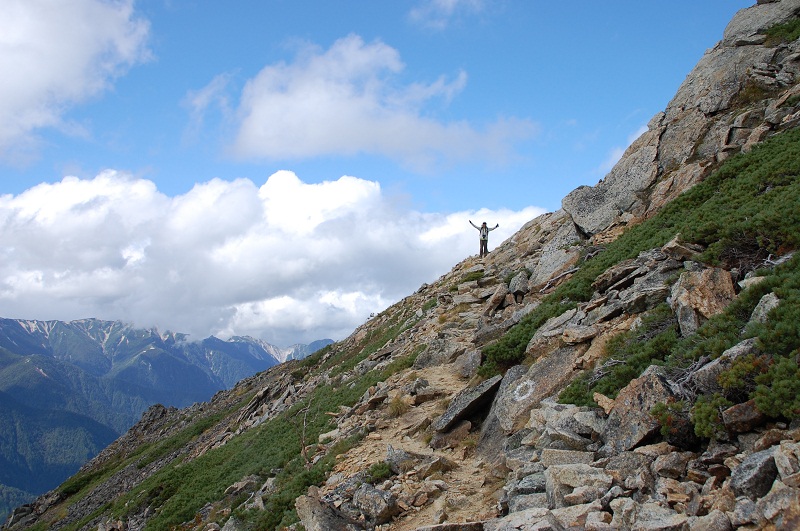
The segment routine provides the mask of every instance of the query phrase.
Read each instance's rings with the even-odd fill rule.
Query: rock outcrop
[[[726,28],[722,41],[706,53],[678,90],[664,112],[653,117],[646,132],[629,147],[620,161],[602,181],[593,187],[581,186],[563,198],[562,207],[584,234],[591,235],[604,231],[614,224],[627,224],[631,219],[647,218],[672,199],[707,176],[720,161],[764,139],[767,135],[796,125],[800,117],[796,108],[785,105],[787,99],[798,92],[797,81],[800,70],[800,42],[775,47],[764,46],[766,29],[797,14],[800,4],[797,0],[782,0],[778,2],[762,2],[737,14]],[[773,95],[743,109],[742,102],[748,90]]]

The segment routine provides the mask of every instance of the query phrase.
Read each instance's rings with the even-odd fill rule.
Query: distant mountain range
[[[133,328],[121,322],[86,319],[68,322],[0,319],[0,520],[12,508],[54,487],[78,470],[80,466],[132,426],[149,406],[157,403],[178,408],[209,400],[217,391],[230,388],[240,380],[290,359],[300,359],[329,344],[332,340],[322,340],[306,345],[299,344],[283,349],[250,337],[233,337],[225,341],[212,336],[200,341],[189,341],[185,334]]]

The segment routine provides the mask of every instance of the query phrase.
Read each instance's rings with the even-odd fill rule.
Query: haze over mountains
[[[67,322],[6,319],[0,320],[0,489],[0,514],[4,515],[10,508],[54,487],[134,424],[148,407],[157,403],[173,407],[184,407],[207,400],[217,392],[231,387],[238,381],[289,359],[301,359],[332,341],[326,340],[280,348],[252,337],[233,337],[225,341],[212,336],[200,341],[189,341],[185,334],[133,328],[121,322],[86,319]]]

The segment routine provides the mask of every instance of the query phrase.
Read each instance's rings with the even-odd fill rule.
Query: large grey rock
[[[546,490],[550,509],[563,507],[567,505],[564,497],[579,487],[593,487],[604,493],[612,486],[613,478],[602,469],[579,463],[580,464],[552,465],[545,470]]]
[[[544,354],[528,368],[521,366],[509,370],[504,377],[504,382],[494,401],[490,415],[496,418],[504,431],[510,432],[522,426],[528,419],[531,409],[537,406],[544,399],[553,395],[562,389],[574,376],[574,366],[576,361],[586,350],[586,345],[567,345]]]
[[[659,403],[667,403],[672,394],[666,382],[661,367],[651,366],[639,378],[635,379],[619,392],[611,411],[602,436],[605,444],[602,451],[611,455],[626,450],[631,450],[660,429],[659,422],[650,415],[651,408]]]
[[[581,247],[580,243],[585,240],[585,236],[579,232],[571,217],[563,210],[558,210],[543,221],[544,225],[543,230],[550,232],[548,239],[541,249],[541,253],[538,260],[534,266],[530,267],[532,273],[529,282],[529,286],[539,286],[566,270],[576,263],[580,256]]]
[[[466,418],[480,408],[489,405],[501,383],[502,379],[502,375],[497,375],[473,387],[465,388],[453,397],[446,411],[432,423],[432,427],[435,431],[442,432],[446,431],[452,427],[461,420]]]
[[[696,332],[700,325],[711,317],[722,312],[733,300],[736,296],[730,272],[717,268],[708,268],[701,271],[685,271],[672,287],[670,304],[678,319],[682,335],[686,337]]]
[[[508,288],[508,292],[516,296],[519,295],[525,295],[528,291],[528,275],[525,271],[521,271],[521,272],[514,276],[510,282]]]
[[[773,456],[773,449],[767,449],[750,455],[732,470],[730,485],[734,493],[738,496],[746,496],[753,501],[765,495],[770,489],[778,473]]]
[[[401,511],[394,494],[377,488],[370,484],[365,483],[353,494],[353,504],[361,511],[364,516],[366,521],[372,526],[389,522],[391,518]]]
[[[466,379],[468,379],[476,375],[481,362],[481,351],[474,349],[469,350],[457,357],[453,365],[454,370],[459,377]]]
[[[295,500],[295,506],[298,517],[304,527],[307,531],[362,531],[364,527],[346,517],[328,505],[322,502],[316,497],[302,495]]]
[[[504,284],[500,284],[485,304],[483,315],[492,315],[496,311],[501,308],[504,303],[506,297],[509,293],[509,288]]]
[[[750,322],[763,323],[767,322],[767,315],[770,311],[778,306],[781,301],[775,293],[768,293],[761,298],[751,314]]]
[[[663,130],[660,120],[654,119],[648,125],[648,131],[638,138],[626,151],[621,159],[612,169],[607,176],[594,187],[582,186],[568,194],[562,201],[562,208],[571,215],[573,220],[585,234],[595,234],[609,227],[625,213],[633,210],[638,198],[636,194],[652,185],[658,174],[657,160],[659,140]]]

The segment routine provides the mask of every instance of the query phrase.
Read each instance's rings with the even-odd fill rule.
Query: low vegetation
[[[481,369],[484,376],[502,372],[511,366],[525,361],[525,348],[537,329],[547,320],[590,299],[593,292],[591,285],[598,275],[614,264],[637,256],[640,252],[662,246],[677,234],[685,241],[703,245],[707,248],[697,259],[708,264],[750,271],[770,255],[780,255],[800,245],[800,217],[797,212],[800,196],[800,130],[793,130],[777,136],[747,154],[735,156],[705,180],[670,203],[656,216],[630,229],[602,252],[583,264],[578,272],[544,299],[542,303],[498,341],[484,349],[485,362]]]
[[[681,338],[667,308],[656,308],[638,329],[619,336],[606,345],[605,361],[598,370],[584,375],[569,386],[560,397],[562,401],[580,404],[593,404],[592,393],[599,392],[612,397],[649,364],[663,364],[669,371],[684,368],[704,356],[713,359],[745,338],[756,338],[760,354],[740,358],[718,379],[723,392],[708,396],[701,395],[691,404],[666,404],[654,411],[667,431],[678,407],[689,410],[696,434],[705,438],[717,436],[721,430],[720,410],[752,398],[760,410],[770,417],[792,419],[800,417],[800,373],[797,362],[800,349],[800,256],[796,256],[773,270],[755,271],[765,277],[762,282],[743,291],[725,311],[709,320],[693,336]],[[617,240],[616,246],[635,242],[664,243],[669,234],[680,232],[687,241],[703,244],[707,249],[697,259],[707,264],[752,271],[768,259],[797,249],[800,242],[800,218],[796,207],[800,202],[800,131],[793,131],[774,138],[750,154],[735,157],[705,181],[666,207],[662,213]],[[762,296],[773,291],[781,301],[765,324],[748,325],[750,315]],[[640,243],[636,243],[631,249],[643,250]]]

